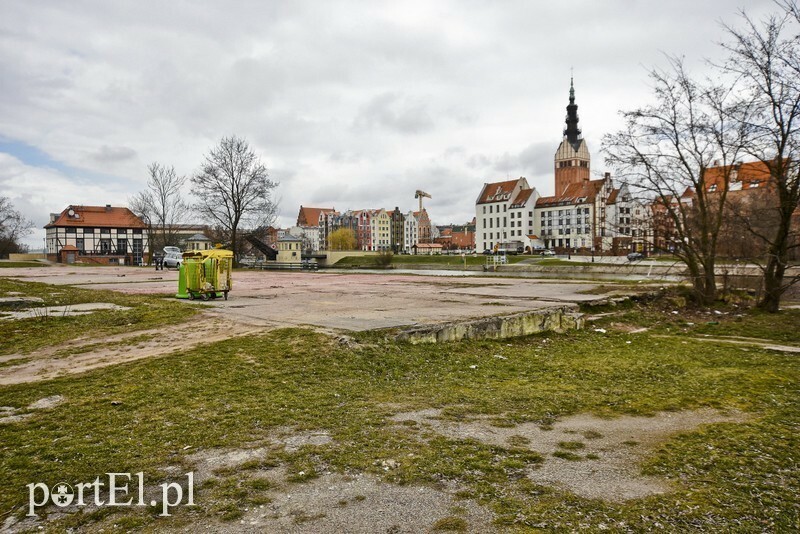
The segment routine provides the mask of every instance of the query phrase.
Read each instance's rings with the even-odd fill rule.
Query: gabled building
[[[535,205],[539,197],[538,191],[530,187],[524,176],[519,179],[492,183],[485,183],[476,201],[475,243],[478,250],[497,250],[501,248],[522,249],[526,246],[527,236],[534,228]]]
[[[413,212],[414,216],[417,221],[417,229],[418,233],[417,240],[418,243],[431,243],[433,238],[432,224],[426,209],[424,207],[422,210]]]
[[[291,228],[290,234],[303,240],[303,248],[318,251],[325,247],[325,241],[326,235],[324,227],[326,223],[326,214],[335,212],[335,208],[323,208],[305,207],[301,205],[298,215],[296,227]]]
[[[390,214],[391,222],[391,244],[390,248],[393,253],[398,253],[405,250],[405,215],[399,210],[399,206],[394,209]]]
[[[412,251],[412,247],[419,242],[418,221],[413,211],[410,211],[405,215],[403,224],[404,234],[403,251],[410,254]]]
[[[392,219],[385,209],[380,209],[376,210],[370,210],[370,241],[367,250],[376,251],[387,251],[391,250],[392,240],[392,231],[391,227]]]
[[[79,262],[112,265],[140,265],[149,260],[149,246],[145,223],[126,207],[70,205],[59,214],[51,214],[49,224],[45,225],[48,260],[64,263]]]

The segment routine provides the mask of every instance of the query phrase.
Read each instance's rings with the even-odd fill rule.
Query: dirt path
[[[701,337],[693,336],[689,338],[680,338],[681,339],[690,339],[693,341],[698,341],[720,343],[726,343],[738,345],[753,346],[764,349],[782,352],[796,353],[800,353],[800,347],[797,346],[777,344],[765,339],[751,338],[735,336],[707,336]],[[655,335],[652,337],[679,339],[678,336],[666,335]]]
[[[19,384],[51,379],[60,376],[80,373],[99,368],[142,359],[162,356],[204,344],[264,331],[264,327],[245,324],[240,321],[235,322],[210,314],[200,314],[188,322],[157,329],[141,330],[103,338],[80,338],[55,347],[50,347],[27,354],[15,354],[3,356],[0,361],[7,364],[0,368],[0,385]],[[14,365],[13,360],[19,360],[18,364]]]

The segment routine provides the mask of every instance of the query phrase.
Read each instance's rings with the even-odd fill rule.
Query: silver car
[[[182,263],[183,258],[181,252],[170,251],[165,254],[163,261],[163,266],[167,268],[173,268],[178,269]]]

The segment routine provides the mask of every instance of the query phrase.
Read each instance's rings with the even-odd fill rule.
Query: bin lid
[[[226,259],[233,259],[233,252],[229,250],[219,249],[211,249],[209,250],[202,250],[188,251],[183,253],[183,259],[199,259],[201,260],[209,258]]]

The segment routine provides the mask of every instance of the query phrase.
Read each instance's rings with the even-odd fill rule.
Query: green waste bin
[[[233,255],[232,251],[217,249],[183,252],[183,261],[180,267],[177,298],[187,298],[191,299],[200,298],[204,300],[222,297],[227,300],[228,294],[232,287],[231,274],[233,263]]]

